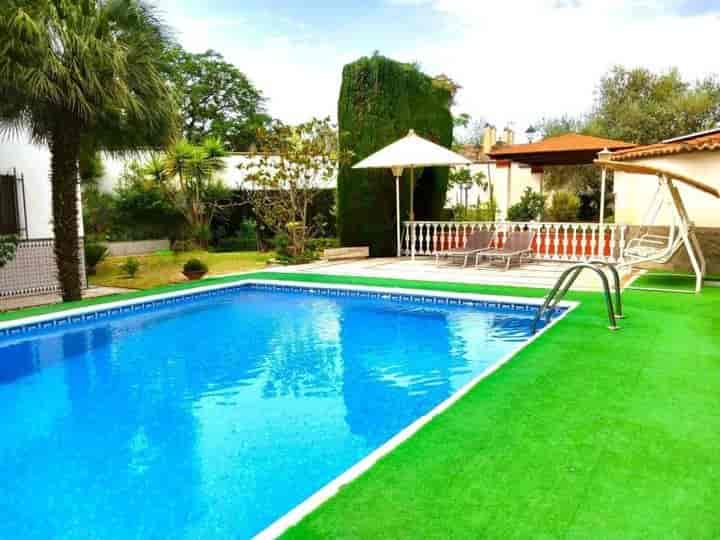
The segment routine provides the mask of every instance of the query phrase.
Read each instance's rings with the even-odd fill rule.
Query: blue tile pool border
[[[429,294],[421,289],[409,291],[369,286],[353,286],[330,284],[321,286],[317,284],[274,282],[270,280],[256,280],[250,279],[232,283],[170,293],[163,293],[153,296],[69,310],[65,312],[21,319],[0,324],[0,338],[17,336],[33,331],[59,328],[72,324],[105,319],[117,315],[150,310],[165,306],[192,302],[204,298],[227,295],[244,290],[253,290],[292,293],[331,297],[360,297],[399,302],[439,305],[452,305],[505,311],[509,313],[533,313],[538,309],[539,303],[532,299],[518,297],[517,302],[511,297],[496,297],[485,295],[445,292]],[[554,316],[558,316],[573,303],[565,303],[556,309]]]

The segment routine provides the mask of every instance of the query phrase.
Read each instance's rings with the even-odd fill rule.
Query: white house
[[[542,188],[542,170],[539,175],[532,167],[516,161],[490,158],[490,153],[499,146],[495,127],[487,126],[483,134],[483,140],[481,145],[465,145],[460,148],[460,153],[473,162],[470,169],[471,174],[483,173],[488,186],[485,190],[478,186],[473,186],[467,190],[460,187],[454,187],[448,191],[447,206],[464,205],[467,197],[468,205],[485,204],[494,196],[498,211],[497,219],[506,219],[510,207],[519,202],[525,189],[529,187],[534,191],[540,192]],[[514,132],[506,127],[501,144],[506,145],[514,145]]]
[[[52,202],[50,180],[50,153],[47,146],[30,144],[29,137],[25,136],[17,139],[0,141],[0,234],[17,236],[20,241],[15,258],[0,271],[0,303],[3,297],[54,292],[60,290],[53,250]],[[81,239],[83,235],[82,218],[78,220],[78,229]],[[85,270],[81,267],[81,278],[85,284]],[[78,198],[80,193],[78,184]]]
[[[642,146],[613,153],[611,160],[616,161],[626,161],[644,165],[648,165],[687,175],[713,187],[720,189],[720,127],[704,132],[691,134],[667,140],[657,144]],[[616,172],[614,179],[615,203],[615,221],[633,225],[642,225],[645,210],[657,187],[657,182],[654,177],[643,177],[643,175]],[[680,185],[679,190],[689,214],[697,227],[720,228],[720,205],[718,201],[697,190],[685,185]],[[670,214],[666,208],[658,216],[658,224],[666,225],[670,224]]]

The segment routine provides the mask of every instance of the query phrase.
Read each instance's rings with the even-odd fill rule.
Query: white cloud
[[[458,81],[463,87],[458,96],[458,110],[484,116],[499,126],[512,122],[521,133],[530,123],[542,117],[566,114],[577,115],[590,110],[595,87],[601,76],[613,65],[644,66],[661,71],[676,65],[687,78],[701,77],[718,70],[718,65],[710,52],[714,47],[719,20],[717,14],[683,18],[670,10],[666,1],[630,2],[619,0],[583,0],[571,2],[541,2],[529,0],[517,0],[510,2],[478,2],[474,0],[433,0],[431,6],[454,24],[452,41],[440,44],[424,43],[402,53],[407,58],[421,58],[424,68],[431,73],[443,71]]]
[[[215,48],[248,75],[269,99],[270,113],[286,121],[299,122],[314,116],[335,115],[343,65],[375,49],[401,61],[419,61],[428,74],[446,73],[462,85],[456,110],[487,118],[500,127],[512,122],[521,133],[532,122],[546,116],[583,114],[591,107],[594,89],[601,76],[613,65],[644,66],[660,71],[676,65],[687,78],[702,77],[719,69],[715,57],[718,15],[680,16],[676,7],[683,2],[663,0],[508,0],[501,2],[470,0],[386,0],[390,5],[433,11],[444,39],[433,39],[434,32],[419,32],[417,43],[396,47],[390,36],[378,34],[369,49],[367,34],[362,43],[336,44],[323,37],[322,28],[308,28],[300,20],[293,26],[283,25],[285,34],[269,32],[249,38],[256,28],[244,17],[196,17],[178,10],[170,0],[165,0],[167,21],[175,27],[184,46],[193,51]]]

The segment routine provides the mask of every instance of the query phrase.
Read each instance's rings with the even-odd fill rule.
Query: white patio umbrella
[[[371,168],[390,168],[395,178],[396,192],[396,226],[397,256],[401,256],[400,199],[399,180],[405,168],[410,168],[410,221],[414,221],[414,169],[420,167],[470,165],[472,162],[464,157],[441,146],[419,136],[411,129],[406,136],[378,151],[353,166],[354,169]],[[413,258],[415,257],[414,226],[411,230],[411,253]]]

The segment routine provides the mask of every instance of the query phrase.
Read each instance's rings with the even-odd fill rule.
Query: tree
[[[539,123],[540,131],[546,137],[572,132],[645,144],[655,143],[665,139],[710,128],[720,123],[720,81],[714,76],[692,83],[683,80],[676,68],[660,74],[644,68],[631,69],[615,66],[603,77],[598,85],[593,109],[588,115],[575,118],[568,116],[544,119]],[[592,220],[598,218],[600,202],[600,170],[591,165],[545,167],[544,184],[548,190],[566,189],[577,194],[581,200],[578,218]],[[613,204],[612,197],[606,197],[606,213],[612,214]],[[608,177],[607,192],[613,193],[612,177],[612,173]]]
[[[520,201],[508,209],[508,219],[511,221],[528,221],[540,219],[543,213],[545,205],[545,196],[533,191],[530,187],[527,187],[523,193]]]
[[[683,80],[677,68],[663,73],[654,73],[646,68],[626,69],[617,65],[603,77],[598,85],[594,109],[584,130],[591,134],[643,144],[652,144],[668,138],[712,128],[720,122],[720,82],[715,76],[693,83]]]
[[[63,300],[69,301],[81,298],[78,187],[78,163],[82,148],[88,146],[119,152],[161,143],[174,132],[176,107],[162,73],[162,62],[169,40],[162,24],[152,9],[139,0],[86,0],[79,2],[64,0],[5,0],[0,8],[0,118],[6,135],[28,129],[35,142],[48,144],[51,155],[51,178],[55,254]]]
[[[177,47],[169,52],[168,77],[178,97],[183,119],[183,135],[190,143],[198,143],[210,136],[218,138],[227,147],[237,151],[246,150],[256,141],[257,131],[269,122],[270,118],[264,111],[265,98],[244,73],[235,66],[225,61],[222,55],[211,50],[198,54],[191,53]]]
[[[479,171],[474,174],[472,174],[469,167],[455,167],[449,171],[448,186],[452,188],[459,188],[464,190],[465,194],[465,207],[467,211],[469,202],[468,199],[468,192],[474,185],[485,191],[489,187],[489,183],[486,179],[486,176],[483,172]]]
[[[451,147],[453,126],[450,106],[453,97],[450,85],[437,83],[434,79],[420,72],[415,65],[397,62],[379,55],[362,58],[344,67],[338,106],[338,124],[341,136],[340,149],[352,154],[355,161],[361,160],[407,134],[409,129],[413,129],[420,135],[446,147]],[[341,166],[338,175],[338,229],[342,245],[368,245],[373,256],[396,254],[395,237],[395,190],[392,173],[385,169],[365,170],[352,169],[350,163]],[[420,220],[439,216],[447,198],[448,167],[426,167],[416,176],[415,193],[415,217]],[[401,215],[407,216],[409,211],[409,171],[406,167],[401,183]]]
[[[169,198],[185,218],[192,237],[201,247],[206,248],[210,237],[210,225],[216,212],[225,206],[222,201],[231,199],[230,190],[214,178],[214,174],[225,169],[226,165],[222,158],[227,154],[221,141],[210,136],[199,145],[193,145],[185,140],[178,141],[166,151],[164,158],[164,171],[158,171],[156,162],[150,161],[145,170],[148,175],[160,180],[161,184],[165,188]]]
[[[482,144],[487,121],[483,118],[475,119],[470,115],[465,112],[453,118],[453,122],[454,146],[469,145],[477,146]]]
[[[305,253],[307,240],[315,236],[322,229],[321,224],[309,222],[309,213],[313,203],[324,187],[335,178],[339,164],[347,161],[347,155],[339,153],[337,141],[337,130],[329,119],[315,119],[297,126],[288,126],[276,120],[269,130],[262,131],[260,139],[262,153],[249,163],[241,166],[247,173],[247,180],[250,184],[247,194],[256,216],[261,223],[272,230],[278,238],[288,236],[290,256],[297,257]]]

